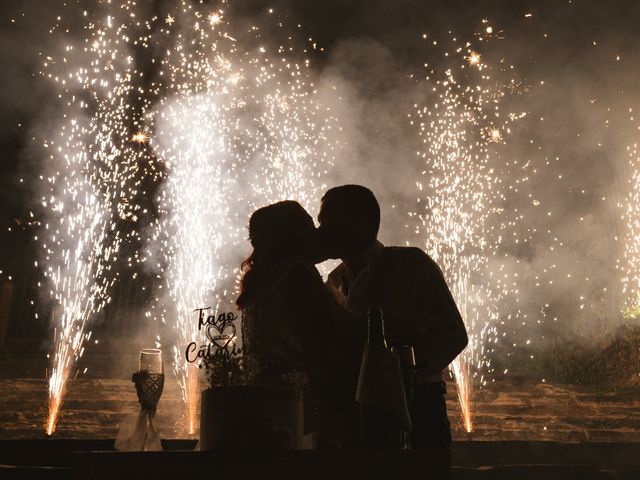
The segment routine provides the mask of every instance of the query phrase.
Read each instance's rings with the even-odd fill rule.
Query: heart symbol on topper
[[[233,323],[221,322],[215,322],[214,324],[210,324],[205,331],[206,335],[210,342],[220,349],[225,349],[236,336],[236,328]]]

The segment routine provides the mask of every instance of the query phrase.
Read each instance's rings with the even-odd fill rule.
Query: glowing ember
[[[220,14],[216,13],[209,15],[209,21],[211,24],[212,25],[218,25],[222,20],[222,18]]]
[[[138,143],[146,143],[149,141],[149,137],[146,133],[142,132],[133,135],[131,141]]]
[[[489,135],[490,141],[491,141],[495,143],[500,143],[502,140],[502,135],[499,129],[493,128],[491,129],[490,130]]]
[[[480,54],[474,51],[471,51],[469,55],[466,58],[469,63],[470,64],[475,66],[480,64],[481,56]]]

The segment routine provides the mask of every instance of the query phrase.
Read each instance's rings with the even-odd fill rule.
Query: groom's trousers
[[[411,447],[416,448],[426,448],[449,449],[451,445],[451,437],[450,424],[447,415],[445,396],[447,385],[443,382],[434,382],[415,386],[409,408],[413,427],[410,435]]]

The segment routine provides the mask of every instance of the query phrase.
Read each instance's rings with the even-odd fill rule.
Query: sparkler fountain
[[[169,124],[166,128],[171,130],[168,145],[164,146],[165,127],[163,121],[156,132],[160,139],[156,148],[160,157],[171,161],[167,174],[167,183],[160,197],[165,200],[161,208],[161,215],[166,216],[166,223],[160,223],[164,231],[163,251],[167,265],[164,275],[172,299],[175,303],[175,310],[169,313],[176,318],[177,341],[174,347],[174,365],[187,408],[188,428],[191,434],[195,432],[198,392],[197,367],[185,363],[182,346],[200,337],[197,326],[193,320],[193,309],[209,305],[209,295],[215,289],[221,270],[219,252],[225,242],[232,242],[234,232],[225,227],[230,224],[229,211],[233,197],[233,186],[225,176],[227,166],[224,161],[224,129],[221,124],[220,113],[215,104],[203,99],[187,98],[167,108],[165,115]]]
[[[640,317],[640,154],[638,150],[638,144],[634,143],[627,148],[629,155],[629,166],[630,174],[628,180],[629,190],[623,205],[622,218],[626,225],[626,231],[624,237],[624,261],[622,265],[622,293],[625,303],[622,314],[627,317],[636,318]]]
[[[525,114],[502,116],[499,107],[504,91],[491,86],[491,77],[478,52],[472,51],[467,43],[466,51],[461,47],[457,48],[455,57],[466,61],[462,65],[446,70],[444,78],[433,81],[434,99],[429,106],[415,105],[415,110],[409,116],[421,139],[423,148],[416,153],[425,166],[422,175],[426,178],[417,182],[419,194],[416,211],[409,214],[415,219],[415,234],[424,239],[424,248],[441,267],[467,327],[470,345],[452,362],[451,369],[457,385],[464,426],[468,433],[473,429],[471,406],[474,368],[478,370],[488,362],[484,355],[484,343],[490,335],[495,335],[494,323],[498,316],[496,299],[501,293],[494,290],[489,282],[488,259],[496,253],[500,239],[491,237],[489,220],[503,212],[498,201],[501,195],[499,173],[492,161],[491,143],[503,142],[503,132],[509,131],[508,124]],[[427,79],[435,75],[432,69]]]
[[[331,147],[324,132],[335,121],[314,100],[313,85],[308,83],[309,60],[301,64],[290,58],[293,47],[279,46],[275,58],[270,55],[260,36],[260,28],[255,26],[248,32],[233,33],[225,11],[202,11],[187,2],[182,2],[165,18],[168,26],[182,29],[161,61],[161,75],[168,91],[148,115],[147,126],[153,122],[154,153],[166,168],[166,180],[158,198],[160,217],[150,245],[159,244],[161,255],[160,268],[167,287],[168,296],[159,301],[160,318],[173,324],[178,338],[174,345],[174,368],[184,399],[189,434],[195,433],[199,398],[198,369],[184,360],[183,347],[200,336],[192,314],[195,308],[228,304],[227,292],[233,288],[245,242],[244,226],[251,211],[262,205],[293,197],[311,205],[318,201],[321,186],[317,180],[331,162]]]
[[[99,312],[110,299],[110,289],[116,279],[110,269],[123,242],[136,237],[135,225],[141,207],[135,201],[138,193],[140,169],[139,161],[145,157],[145,151],[138,148],[134,132],[139,126],[139,115],[134,100],[136,93],[133,80],[137,73],[127,46],[121,40],[126,37],[126,25],[116,25],[113,15],[106,15],[101,23],[88,22],[84,27],[87,36],[79,46],[65,37],[66,47],[58,57],[47,55],[43,65],[43,75],[57,83],[65,108],[63,120],[56,136],[44,142],[44,147],[51,151],[46,174],[40,177],[44,185],[41,201],[44,212],[44,228],[43,253],[44,273],[50,284],[50,295],[56,306],[53,359],[49,381],[49,406],[45,429],[50,436],[55,430],[69,377],[77,361],[84,353],[84,343],[92,336],[87,326],[92,316]],[[62,36],[66,30],[60,23],[50,33]],[[77,62],[81,63],[76,69],[70,66]]]

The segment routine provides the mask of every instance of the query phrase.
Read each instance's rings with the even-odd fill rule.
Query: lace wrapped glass
[[[159,434],[155,424],[156,409],[164,387],[164,379],[162,353],[160,349],[143,349],[140,353],[139,370],[131,376],[134,383],[141,408],[139,412],[125,417],[116,439],[115,448],[121,451],[161,451],[162,447]]]

